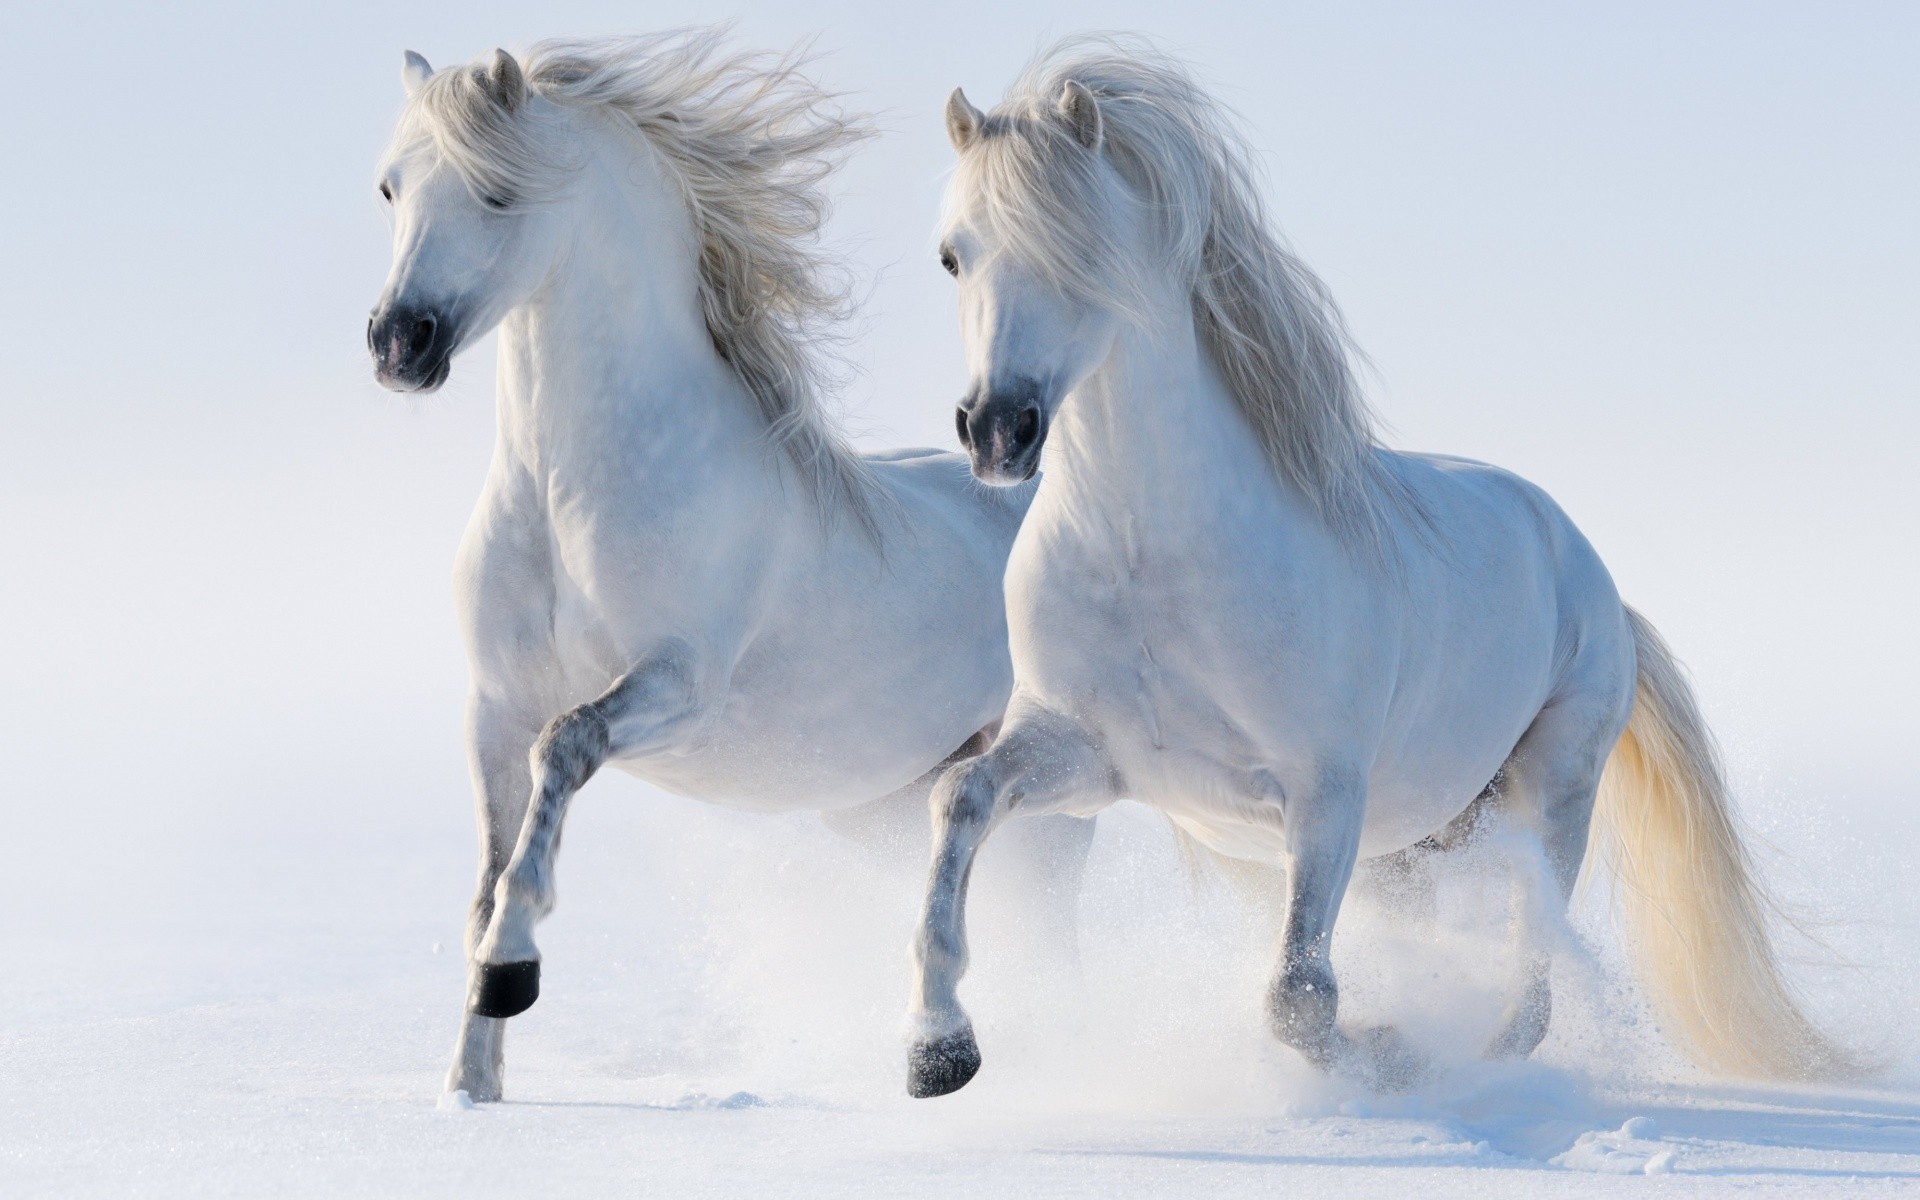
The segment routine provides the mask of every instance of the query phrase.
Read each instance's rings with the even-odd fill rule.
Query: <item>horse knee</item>
[[[991,820],[997,789],[985,759],[976,759],[957,766],[938,783],[929,801],[936,827],[943,823],[952,830],[976,831],[985,827]]]
[[[537,778],[568,789],[580,787],[606,758],[610,745],[608,722],[595,703],[575,708],[550,721],[536,740],[530,755],[530,763]]]

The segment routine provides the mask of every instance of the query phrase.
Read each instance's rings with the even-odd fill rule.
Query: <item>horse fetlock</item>
[[[508,880],[503,878],[500,897],[491,921],[472,956],[478,963],[489,964],[536,960],[540,957],[533,936],[534,925],[543,914],[541,906],[509,887]]]
[[[448,1074],[444,1090],[449,1093],[465,1092],[470,1100],[476,1103],[498,1102],[504,1096],[501,1063],[491,1061],[469,1061],[462,1059],[454,1064]]]
[[[1338,1056],[1342,1039],[1335,1026],[1338,1004],[1338,990],[1329,965],[1316,961],[1290,963],[1275,979],[1269,990],[1267,1004],[1270,1026],[1277,1039],[1301,1052],[1323,1068],[1330,1067]]]

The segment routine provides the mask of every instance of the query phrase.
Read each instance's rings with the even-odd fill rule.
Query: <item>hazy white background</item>
[[[1910,4],[1411,4],[368,3],[8,5],[0,151],[0,815],[8,834],[0,928],[29,965],[0,982],[0,995],[113,1011],[140,988],[197,979],[210,1000],[270,979],[277,928],[290,958],[361,953],[360,931],[325,919],[329,889],[393,899],[422,935],[455,939],[472,866],[459,718],[464,676],[448,594],[449,565],[493,438],[491,344],[467,353],[438,397],[400,400],[375,388],[362,339],[389,253],[371,170],[401,101],[400,51],[413,47],[439,66],[554,34],[641,31],[737,16],[743,43],[779,47],[818,34],[818,74],[879,115],[886,132],[843,173],[835,228],[871,291],[852,352],[861,372],[842,405],[865,442],[948,444],[962,373],[949,290],[929,240],[948,152],[939,107],[957,83],[985,107],[1039,44],[1090,26],[1151,31],[1188,59],[1245,119],[1270,170],[1273,206],[1298,250],[1333,286],[1374,366],[1372,391],[1398,445],[1483,457],[1521,471],[1557,496],[1694,670],[1759,825],[1800,862],[1796,895],[1818,895],[1818,873],[1842,871],[1840,919],[1880,921],[1861,906],[1901,878],[1920,781],[1916,530],[1920,433],[1920,9]],[[644,793],[601,784],[581,807],[571,852],[615,805]],[[445,1011],[423,1016],[435,1060],[451,1031],[455,968]]]

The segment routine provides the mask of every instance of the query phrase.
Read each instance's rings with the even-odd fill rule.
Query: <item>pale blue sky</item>
[[[448,566],[491,445],[491,352],[469,352],[444,394],[423,403],[390,398],[373,386],[362,333],[389,254],[371,170],[400,102],[400,51],[414,47],[439,66],[551,34],[640,31],[737,15],[742,42],[776,47],[818,33],[822,76],[883,114],[887,132],[845,172],[836,229],[872,285],[846,408],[871,441],[946,444],[962,375],[949,290],[928,238],[948,155],[938,106],[956,83],[987,106],[1036,45],[1083,27],[1144,29],[1185,55],[1246,119],[1271,170],[1274,206],[1296,246],[1333,286],[1376,367],[1374,394],[1400,445],[1486,457],[1527,474],[1559,497],[1695,671],[1759,810],[1791,825],[1797,813],[1902,808],[1917,788],[1916,475],[1910,461],[1920,440],[1919,10],[1911,5],[1494,5],[860,4],[336,3],[10,6],[0,24],[8,54],[0,367],[0,661],[12,686],[0,706],[10,796],[58,791],[80,805],[138,796],[214,808],[351,792],[436,823],[466,804],[457,740],[463,674],[448,595]]]

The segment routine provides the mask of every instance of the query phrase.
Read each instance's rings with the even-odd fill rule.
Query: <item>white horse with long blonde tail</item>
[[[956,279],[971,383],[957,418],[979,479],[1008,486],[1033,478],[1045,443],[1046,472],[1013,551],[1006,585],[1016,689],[992,748],[944,774],[933,794],[936,846],[915,957],[909,1090],[931,1096],[961,1088],[980,1067],[978,1044],[955,992],[967,959],[963,909],[969,868],[985,837],[1015,814],[1092,813],[1124,795],[1162,809],[1184,834],[1219,853],[1283,866],[1286,913],[1267,1005],[1274,1034],[1315,1064],[1393,1087],[1418,1069],[1390,1029],[1343,1029],[1329,953],[1336,916],[1357,859],[1456,845],[1492,814],[1537,832],[1551,868],[1523,906],[1524,970],[1489,1054],[1527,1056],[1549,1028],[1549,931],[1594,844],[1605,845],[1661,1026],[1704,1066],[1739,1075],[1805,1079],[1846,1071],[1849,1057],[1815,1031],[1783,979],[1767,934],[1769,906],[1742,847],[1717,754],[1679,667],[1650,624],[1622,603],[1595,550],[1542,490],[1490,465],[1382,450],[1350,373],[1344,325],[1317,279],[1283,248],[1264,215],[1243,145],[1181,66],[1128,39],[1073,41],[1040,58],[991,115],[953,93],[946,117],[957,154],[940,256]]]
[[[568,800],[604,762],[689,797],[756,810],[847,810],[843,825],[883,834],[923,825],[932,773],[1000,718],[1011,682],[999,581],[1029,494],[980,489],[958,456],[922,450],[861,457],[845,447],[815,405],[819,366],[811,341],[840,304],[813,246],[825,207],[819,182],[860,132],[786,59],[726,52],[713,31],[618,41],[542,43],[523,65],[503,50],[479,65],[437,72],[409,53],[404,77],[410,97],[379,178],[394,215],[394,265],[368,329],[379,379],[391,388],[435,389],[458,351],[499,325],[498,439],[490,473],[458,558],[457,590],[472,671],[469,738],[481,833],[479,885],[467,929],[472,989],[447,1087],[483,1101],[501,1096],[504,1021],[535,1001],[539,964],[533,926],[553,905],[553,861]],[[1091,830],[1069,821],[1043,834],[1034,849],[1077,870]]]

